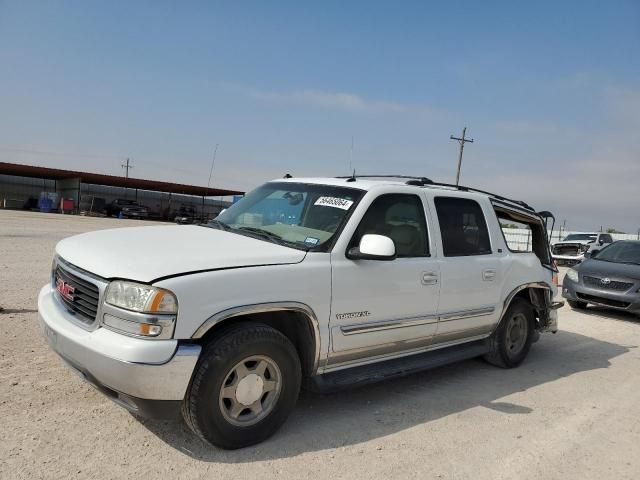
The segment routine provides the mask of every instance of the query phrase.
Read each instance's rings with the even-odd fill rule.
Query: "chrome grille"
[[[72,299],[66,297],[60,293],[56,296],[68,310],[77,316],[75,317],[84,323],[89,324],[93,323],[96,319],[100,295],[98,286],[73,274],[64,264],[58,263],[54,273],[54,282],[57,283],[58,279],[73,287]]]
[[[603,289],[617,291],[625,291],[629,289],[633,286],[633,283],[611,280],[605,278],[603,283],[603,278],[596,277],[590,276],[583,276],[583,281],[586,286]]]
[[[573,256],[578,255],[582,252],[579,246],[571,245],[559,245],[553,247],[553,253],[559,255],[569,255]]]

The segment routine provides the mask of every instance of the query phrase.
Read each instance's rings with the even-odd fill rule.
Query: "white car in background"
[[[584,258],[584,254],[591,249],[599,249],[606,245],[613,243],[613,239],[611,235],[606,233],[591,232],[593,233],[573,233],[566,236],[562,241],[554,243],[551,250],[553,258],[558,265],[564,265],[571,266],[580,263]]]

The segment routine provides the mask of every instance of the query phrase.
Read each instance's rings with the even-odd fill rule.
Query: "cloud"
[[[415,114],[428,113],[435,113],[435,109],[422,105],[408,104],[392,101],[369,99],[355,93],[343,92],[333,92],[317,90],[295,90],[286,92],[264,91],[252,88],[241,88],[245,93],[254,98],[262,101],[280,104],[307,106],[325,109],[341,110],[348,112],[377,113]]]

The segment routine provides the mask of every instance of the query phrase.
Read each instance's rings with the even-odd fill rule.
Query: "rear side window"
[[[441,231],[444,255],[448,257],[491,254],[491,249],[488,231],[485,218],[480,205],[475,201],[467,199],[448,197],[435,197],[435,204]]]

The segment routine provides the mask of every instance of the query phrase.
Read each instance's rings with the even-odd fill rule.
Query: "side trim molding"
[[[438,319],[437,315],[429,315],[431,316],[413,317],[403,319],[368,323],[363,323],[341,326],[340,329],[343,335],[349,335],[379,331],[399,328],[416,326],[437,323]]]
[[[492,307],[486,307],[475,309],[441,314],[439,320],[442,322],[444,322],[466,318],[489,315],[495,311],[495,307],[491,306]]]
[[[450,312],[438,315],[436,314],[417,317],[411,317],[394,320],[386,320],[374,322],[352,324],[340,326],[341,333],[346,336],[351,335],[385,330],[425,325],[462,319],[488,315],[495,311],[495,307],[491,306],[468,310]]]
[[[271,303],[256,304],[236,307],[219,312],[208,318],[195,332],[191,337],[195,339],[202,338],[206,332],[219,323],[230,318],[244,315],[260,313],[289,311],[303,314],[307,318],[312,329],[315,346],[315,353],[312,374],[317,373],[320,361],[321,340],[318,320],[313,310],[306,304],[295,302],[275,302]]]

